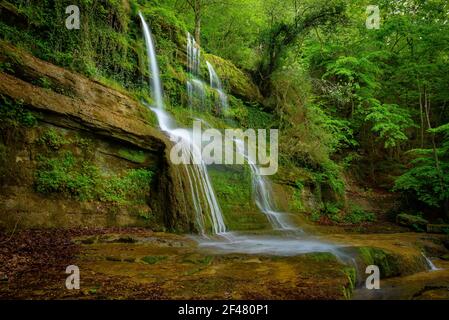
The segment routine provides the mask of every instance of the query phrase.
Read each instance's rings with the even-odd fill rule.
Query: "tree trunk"
[[[418,83],[419,95],[420,112],[421,126],[421,148],[424,148],[424,123],[423,108],[422,97],[422,93],[419,85]]]
[[[201,42],[201,18],[202,14],[201,9],[201,2],[198,0],[196,1],[195,2],[194,14],[195,16],[195,28],[194,33],[196,43],[197,41],[198,46],[200,46]]]
[[[200,46],[201,40],[201,16],[199,16],[195,15],[195,39],[198,45],[199,46]]]
[[[432,133],[431,137],[433,149],[434,158],[437,172],[439,179],[440,184],[441,192],[444,192],[444,179],[443,174],[441,170],[436,143],[435,138],[435,133]],[[428,127],[430,129],[432,129],[430,118],[430,97],[428,96],[426,88],[424,88],[424,106]],[[445,215],[445,216],[449,217],[449,199],[444,199],[443,202],[443,211]]]

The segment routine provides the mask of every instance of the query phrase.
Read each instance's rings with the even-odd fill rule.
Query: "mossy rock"
[[[257,86],[254,84],[249,76],[239,69],[231,62],[214,55],[210,54],[204,54],[206,60],[210,62],[214,67],[218,75],[233,95],[243,98],[243,100],[250,102],[260,102],[262,98],[261,94]]]
[[[168,258],[165,256],[146,256],[142,258],[141,257],[141,261],[144,263],[149,264],[155,264]]]
[[[336,256],[333,254],[329,252],[314,252],[316,253],[312,253],[306,254],[306,257],[310,258],[317,262],[336,262],[337,260]]]
[[[399,257],[382,249],[369,247],[360,247],[359,250],[360,256],[363,262],[366,266],[375,265],[379,267],[380,273],[382,278],[385,278],[397,276],[403,273],[401,266],[401,262]]]
[[[402,213],[402,214],[397,215],[396,220],[397,224],[407,227],[415,231],[425,232],[428,222],[427,220],[421,217],[407,214],[406,213]]]

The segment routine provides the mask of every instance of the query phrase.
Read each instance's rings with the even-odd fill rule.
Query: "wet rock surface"
[[[397,272],[381,279],[381,291],[363,291],[363,280],[354,291],[356,271],[353,265],[344,264],[331,253],[309,253],[291,256],[276,256],[268,254],[216,253],[200,248],[195,240],[188,236],[152,232],[145,229],[91,229],[32,231],[23,231],[13,235],[3,233],[0,238],[2,245],[0,251],[0,274],[6,274],[8,281],[0,286],[0,298],[85,299],[348,299],[384,299],[388,298],[411,299],[447,298],[446,289],[449,284],[449,275],[446,262],[433,259],[437,266],[446,269],[428,272],[417,257],[421,255],[421,246],[434,238],[423,238],[421,234],[376,235],[332,235],[332,241],[344,242],[351,248],[377,248],[374,255],[387,252],[384,263],[396,263],[395,268]],[[65,268],[73,264],[80,268],[81,290],[66,290],[65,285]],[[355,257],[361,260],[363,254]],[[412,273],[411,267],[418,271]]]
[[[38,123],[33,127],[0,127],[1,137],[14,137],[1,139],[0,142],[8,152],[6,159],[7,165],[2,170],[0,200],[0,228],[13,229],[16,223],[20,222],[20,226],[28,228],[41,227],[64,227],[68,228],[88,226],[143,226],[138,216],[143,212],[152,212],[160,228],[188,232],[194,231],[192,220],[188,213],[194,210],[188,187],[184,180],[185,171],[169,163],[169,153],[172,144],[167,137],[156,128],[153,113],[128,94],[104,85],[98,82],[39,59],[13,46],[2,41],[0,45],[0,63],[6,63],[11,67],[0,73],[0,95],[14,101],[19,101],[24,108],[32,112]],[[120,176],[124,168],[150,168],[154,173],[152,190],[143,208],[112,207],[101,203],[75,201],[69,201],[56,197],[46,197],[36,193],[33,183],[39,154],[38,144],[44,129],[52,129],[65,137],[79,135],[92,141],[95,152],[92,157],[92,163],[110,175]],[[141,163],[125,155],[131,152],[142,154],[144,158]],[[79,158],[79,148],[73,146],[69,151]],[[44,78],[45,86],[40,84]]]

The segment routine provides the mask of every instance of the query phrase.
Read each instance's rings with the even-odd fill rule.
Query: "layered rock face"
[[[154,118],[151,112],[125,93],[115,90],[77,74],[38,59],[6,43],[0,43],[0,64],[5,67],[0,74],[0,93],[2,97],[3,111],[8,110],[7,100],[17,104],[37,119],[35,124],[28,126],[2,118],[0,142],[2,169],[0,191],[0,226],[5,228],[24,227],[125,226],[135,225],[188,232],[194,229],[193,220],[189,215],[192,207],[189,188],[183,181],[183,168],[171,166],[168,160],[171,142],[154,127]],[[123,176],[130,170],[146,169],[153,173],[148,194],[130,201],[112,201],[114,194],[109,197],[91,197],[85,201],[69,194],[39,192],[35,182],[44,158],[50,158],[57,162],[63,158],[62,154],[73,154],[80,163],[72,168],[90,164],[100,176],[104,185],[109,186],[108,182]],[[114,185],[110,192],[122,193],[127,192]],[[56,144],[45,140],[46,135],[60,141]]]

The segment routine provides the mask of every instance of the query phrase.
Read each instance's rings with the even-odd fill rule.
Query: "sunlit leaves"
[[[385,149],[397,146],[401,142],[408,140],[406,133],[408,129],[415,126],[408,109],[402,108],[395,104],[382,104],[377,101],[370,109],[368,114],[365,119],[365,120],[373,123],[371,130],[379,135],[379,139],[383,141]]]

